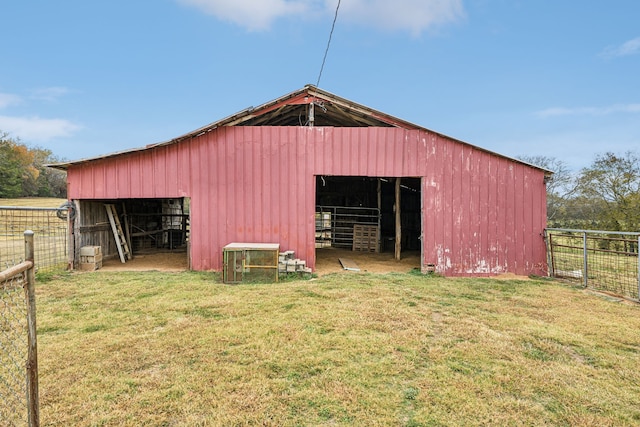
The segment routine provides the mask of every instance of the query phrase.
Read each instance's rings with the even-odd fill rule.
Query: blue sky
[[[564,160],[573,171],[589,165],[598,153],[636,151],[640,143],[640,4],[637,0],[583,1],[567,0],[342,0],[319,88],[433,130],[507,156],[544,155]],[[71,161],[166,141],[251,106],[262,104],[317,81],[338,0],[114,0],[97,2],[84,0],[27,0],[4,2],[0,6],[4,32],[0,40],[0,129],[29,145],[47,148],[60,157]]]

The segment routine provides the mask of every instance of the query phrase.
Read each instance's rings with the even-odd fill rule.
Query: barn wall
[[[315,175],[391,177],[422,177],[423,217],[423,262],[435,264],[440,273],[448,275],[493,274],[508,272],[521,274],[540,273],[545,261],[544,246],[541,235],[546,219],[544,176],[542,171],[427,131],[390,128],[222,127],[192,139],[139,152],[72,166],[68,170],[69,194],[70,199],[123,198],[191,198],[191,251],[192,267],[197,270],[221,269],[222,247],[231,242],[279,242],[283,250],[292,249],[311,266],[315,265],[314,225]]]
[[[463,145],[450,144],[436,138],[432,142],[434,147],[422,182],[423,204],[423,264],[434,263],[438,271],[448,275],[485,275],[505,273],[546,275],[545,245],[542,236],[546,223],[546,194],[543,171]]]

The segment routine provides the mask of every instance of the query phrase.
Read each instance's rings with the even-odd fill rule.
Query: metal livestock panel
[[[178,143],[71,166],[68,173],[70,199],[191,197],[191,227],[190,244],[192,267],[197,270],[222,269],[222,246],[234,241],[249,241],[261,243],[280,243],[282,250],[292,250],[312,268],[315,264],[315,175],[332,175],[386,177],[422,177],[423,264],[436,264],[436,269],[446,275],[495,274],[503,272],[526,274],[540,271],[545,259],[541,234],[546,222],[544,171],[425,130],[406,130],[397,128],[249,127],[221,127]]]

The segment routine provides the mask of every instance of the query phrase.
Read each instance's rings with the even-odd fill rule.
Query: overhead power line
[[[336,22],[340,5],[341,0],[338,0],[337,6],[336,8],[334,17],[328,41],[324,55],[322,63],[318,77],[316,85],[316,87],[319,87],[319,85],[322,74],[325,64],[329,49]]]

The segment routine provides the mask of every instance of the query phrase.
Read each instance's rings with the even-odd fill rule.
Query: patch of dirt
[[[406,252],[400,261],[396,261],[393,257],[393,253],[378,253],[356,252],[346,249],[328,248],[316,249],[316,269],[315,273],[319,276],[327,274],[340,272],[353,273],[349,271],[345,271],[340,263],[338,258],[347,258],[356,263],[362,272],[384,273],[391,272],[407,272],[415,268],[420,268],[420,252]],[[133,259],[123,264],[118,257],[113,258],[103,261],[102,271],[183,271],[188,270],[188,261],[186,252],[157,252],[151,253],[134,255]]]
[[[102,271],[183,271],[188,270],[188,262],[186,251],[174,252],[159,252],[135,255],[132,260],[128,260],[123,264],[118,257],[108,259],[103,261]]]
[[[531,280],[531,278],[527,276],[517,275],[513,273],[503,273],[493,276],[489,276],[489,278],[496,280],[522,280],[526,281]]]
[[[640,304],[640,302],[615,293],[600,290],[590,289],[586,289],[585,292],[599,297],[612,302],[620,303],[628,305],[632,305],[636,306]]]
[[[320,248],[316,250],[316,269],[315,273],[319,276],[331,273],[343,272],[348,273],[353,273],[350,271],[345,271],[339,261],[340,258],[346,258],[356,263],[360,269],[360,272],[384,273],[393,272],[408,272],[415,268],[420,269],[420,252],[409,252],[403,253],[400,261],[395,261],[393,253],[389,252],[379,253],[357,252],[346,249],[330,248]]]
[[[414,269],[420,269],[420,251],[404,252],[400,261],[395,261],[393,253],[389,252],[379,253],[357,252],[346,249],[330,248],[318,248],[316,252],[316,265],[315,274],[320,276],[332,273],[343,273],[347,274],[356,272],[344,270],[339,260],[341,258],[346,258],[356,263],[361,272],[381,273],[398,272],[406,273]],[[117,256],[103,261],[102,271],[184,271],[188,270],[188,260],[186,251],[164,251],[134,255],[133,259],[123,264]],[[531,280],[527,277],[507,273],[490,277],[493,279],[502,279]]]

